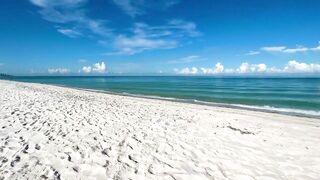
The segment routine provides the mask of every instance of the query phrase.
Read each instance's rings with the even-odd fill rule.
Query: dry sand
[[[0,179],[156,179],[261,179],[302,179],[320,179],[320,120],[269,113],[166,101],[106,94],[46,85],[5,81],[1,80],[0,88]]]

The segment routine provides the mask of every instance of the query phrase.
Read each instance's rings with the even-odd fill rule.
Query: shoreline
[[[61,87],[52,85],[9,81],[0,81],[0,148],[0,179],[19,179],[23,178],[36,179],[46,178],[51,179],[165,179],[215,179],[219,180],[232,179],[264,180],[285,179],[319,179],[320,163],[319,138],[320,123],[318,119],[301,117],[231,108],[227,108],[146,98],[132,97],[86,91],[67,87]]]
[[[297,117],[312,118],[319,119],[320,121],[320,114],[318,115],[319,112],[308,110],[294,109],[269,107],[269,109],[263,106],[248,105],[238,104],[234,104],[220,103],[201,101],[193,99],[182,99],[166,97],[155,96],[151,96],[139,94],[124,93],[119,93],[111,91],[103,90],[99,90],[83,88],[73,87],[64,85],[54,84],[39,83],[29,82],[24,82],[12,80],[2,80],[5,81],[10,81],[24,83],[39,84],[52,86],[68,88],[92,92],[107,94],[122,96],[129,97],[144,98],[148,99],[161,100],[165,101],[182,103],[193,104],[217,107],[235,109],[245,110],[257,112],[261,112],[279,114]],[[298,111],[308,111],[313,113],[317,113],[317,115],[304,113]]]
[[[295,110],[300,111],[299,109],[288,109],[288,111],[282,111],[279,109],[286,109],[284,108],[274,108],[274,110],[270,109],[267,109],[262,106],[245,105],[239,104],[232,104],[220,103],[201,101],[193,99],[183,99],[164,97],[156,96],[152,96],[136,94],[125,93],[120,93],[109,91],[103,90],[99,90],[80,88],[65,86],[60,86],[58,85],[56,86],[70,88],[87,91],[114,95],[130,97],[143,98],[147,99],[160,100],[172,102],[184,103],[191,104],[209,106],[213,107],[217,107],[233,109],[245,110],[259,112],[271,113],[285,115],[297,117],[311,118],[315,118],[320,120],[320,115],[315,115],[303,113],[296,112],[292,112]],[[292,111],[290,113],[290,110],[294,110]],[[51,84],[47,84],[45,85],[49,85]],[[305,110],[300,110],[303,111]]]

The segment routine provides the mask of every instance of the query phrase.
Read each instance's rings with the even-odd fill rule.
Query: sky
[[[320,74],[320,0],[187,0],[1,0],[0,5],[0,72],[16,75],[122,75],[130,74],[187,75],[252,74]]]

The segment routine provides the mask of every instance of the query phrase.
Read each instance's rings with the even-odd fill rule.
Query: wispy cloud
[[[143,37],[138,36],[128,37],[121,35],[115,39],[114,43],[114,47],[119,50],[117,53],[120,54],[132,55],[133,54],[139,53],[146,50],[157,49],[166,49],[173,48],[177,46],[177,42],[175,40],[159,39],[150,39]]]
[[[107,69],[106,68],[106,64],[104,62],[98,63],[100,62],[96,63],[91,66],[83,66],[82,68],[82,72],[87,73],[92,73],[90,72],[97,73],[105,73]]]
[[[299,46],[295,48],[288,48],[284,46],[277,46],[279,47],[275,46],[277,47],[265,47],[261,48],[262,51],[271,52],[275,52],[290,53],[302,52],[306,52],[309,51],[309,48],[304,47],[300,46]]]
[[[170,21],[169,20],[168,26],[160,27],[159,28],[171,29],[180,31],[181,32],[176,35],[184,36],[186,35],[192,37],[196,37],[201,35],[201,34],[197,29],[197,27],[195,23],[193,22],[189,22],[179,19],[174,19]]]
[[[250,64],[246,62],[242,63],[241,64],[238,68],[232,69],[234,68],[224,68],[224,67],[221,63],[217,63],[214,68],[199,68],[195,67],[189,68],[188,67],[180,69],[174,69],[174,72],[178,74],[189,75],[200,75],[221,74],[262,74],[260,73],[269,74],[279,74],[284,73],[288,74],[297,73],[320,73],[320,64],[316,64],[310,63],[311,64],[295,61],[297,60],[291,60],[293,61],[289,61],[283,68],[269,67],[271,68],[267,67],[267,65],[263,63],[259,64]]]
[[[202,35],[200,34],[202,33],[197,30],[197,25],[193,22],[186,21],[179,19],[175,19],[168,21],[165,25],[151,26],[147,25],[149,24],[141,23],[135,23],[133,28],[132,31],[135,35],[140,36],[148,37],[149,38],[166,37],[170,36],[177,37],[196,37]]]
[[[140,15],[145,14],[148,9],[154,9],[163,10],[176,4],[179,3],[180,0],[156,0],[158,1],[150,0],[113,0],[113,2],[127,14],[132,17],[134,17]]]
[[[185,57],[175,60],[171,60],[166,63],[170,64],[185,64],[194,62],[202,60],[203,59],[199,56],[195,55],[192,55]]]
[[[200,35],[201,33],[197,31],[195,23],[183,21],[184,20],[173,20],[162,26],[150,26],[144,23],[135,23],[134,27],[131,30],[131,36],[125,35],[119,35],[115,37],[113,42],[113,46],[116,51],[104,53],[106,55],[130,55],[142,52],[146,50],[157,49],[169,49],[177,47],[179,43],[183,39],[187,37],[194,37]]]
[[[75,37],[81,34],[81,31],[89,31],[94,34],[101,36],[109,36],[111,32],[111,29],[105,27],[103,21],[90,18],[86,15],[84,6],[87,2],[87,0],[30,0],[31,3],[40,8],[39,12],[45,20],[62,25],[68,26],[66,27],[60,27],[56,30],[61,33],[70,37]],[[66,28],[70,26],[73,28]]]
[[[83,34],[78,31],[73,29],[57,29],[57,31],[71,38],[75,38],[80,36]]]
[[[312,47],[310,48],[302,46],[297,45],[295,48],[288,48],[285,46],[276,46],[264,47],[260,48],[261,50],[262,51],[274,53],[296,53],[301,52],[316,51],[320,51],[320,42],[319,45],[316,47]]]
[[[244,55],[246,55],[251,56],[260,54],[260,52],[258,51],[249,51],[249,52]]]
[[[284,46],[272,46],[270,47],[262,47],[261,49],[262,51],[273,52],[281,52],[285,49],[287,48]]]
[[[48,71],[49,74],[65,74],[70,72],[70,69],[64,68],[49,68]]]
[[[128,29],[123,29],[118,27],[114,29],[105,26],[105,22],[108,21],[89,17],[86,9],[88,0],[30,0],[31,3],[39,8],[39,12],[45,20],[55,23],[58,32],[71,38],[84,37],[94,37],[100,44],[104,44],[111,51],[103,54],[108,55],[131,55],[148,50],[161,49],[169,49],[184,45],[180,43],[189,38],[193,38],[201,35],[195,23],[186,21],[179,19],[174,19],[169,21],[163,25],[149,25],[145,23],[134,23],[132,28]],[[171,0],[167,1],[163,0],[157,1],[153,1],[139,0],[135,1],[131,0],[114,0],[115,4],[124,9],[128,13],[134,16],[139,14],[143,14],[146,8],[156,8],[169,7],[179,2],[179,0]]]

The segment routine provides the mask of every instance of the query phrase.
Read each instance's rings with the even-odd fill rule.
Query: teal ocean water
[[[127,76],[87,77],[46,77],[11,77],[12,80],[18,81],[51,84],[87,89],[126,94],[147,96],[192,102],[205,103],[216,105],[236,106],[242,108],[250,108],[264,110],[315,116],[320,117],[320,78],[253,78],[235,77],[237,78],[225,77],[221,78],[215,77],[192,77],[170,76]]]

